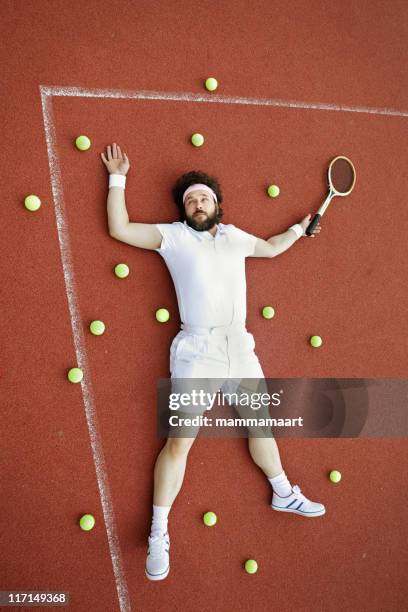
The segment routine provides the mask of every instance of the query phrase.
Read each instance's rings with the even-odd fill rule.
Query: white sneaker
[[[170,567],[169,560],[169,555],[170,541],[168,531],[165,534],[149,536],[148,541],[148,551],[147,555],[145,573],[148,579],[153,580],[160,580],[166,578],[169,572]]]
[[[320,503],[313,502],[306,498],[301,492],[301,490],[297,484],[292,487],[292,493],[286,497],[281,497],[274,492],[273,495],[271,506],[274,510],[286,512],[293,512],[304,516],[311,517],[321,516],[321,515],[325,514],[325,506]]]

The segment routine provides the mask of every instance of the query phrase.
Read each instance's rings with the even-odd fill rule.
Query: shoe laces
[[[301,500],[304,501],[306,501],[306,497],[301,493],[301,490],[299,486],[298,485],[294,485],[292,488],[293,493]]]
[[[166,539],[167,534],[161,534],[157,535],[149,536],[149,554],[152,558],[155,557],[160,557],[165,551],[165,546],[167,543],[167,537]]]

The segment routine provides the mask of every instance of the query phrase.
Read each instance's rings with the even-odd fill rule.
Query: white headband
[[[216,203],[218,203],[217,197],[215,193],[211,188],[204,184],[194,184],[189,187],[186,190],[183,195],[183,205],[185,202],[185,200],[187,196],[191,191],[195,190],[200,189],[207,192],[211,195],[212,195],[215,200]]]

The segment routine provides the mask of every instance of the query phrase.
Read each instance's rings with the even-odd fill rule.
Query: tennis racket
[[[320,221],[327,209],[333,197],[338,196],[346,196],[350,194],[355,186],[356,176],[356,172],[351,160],[344,156],[340,155],[331,160],[328,170],[328,182],[329,192],[325,200],[316,213],[306,230],[306,235],[311,236],[315,228]]]

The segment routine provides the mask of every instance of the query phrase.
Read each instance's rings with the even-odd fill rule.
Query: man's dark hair
[[[216,224],[220,221],[223,215],[223,211],[220,205],[222,204],[223,198],[220,185],[218,180],[216,177],[210,176],[206,173],[198,170],[194,170],[184,174],[178,178],[172,189],[173,198],[179,210],[180,216],[180,220],[183,221],[186,219],[185,214],[185,210],[183,202],[183,195],[186,189],[191,185],[197,183],[201,183],[210,187],[216,193],[218,204],[218,214],[216,218]]]

